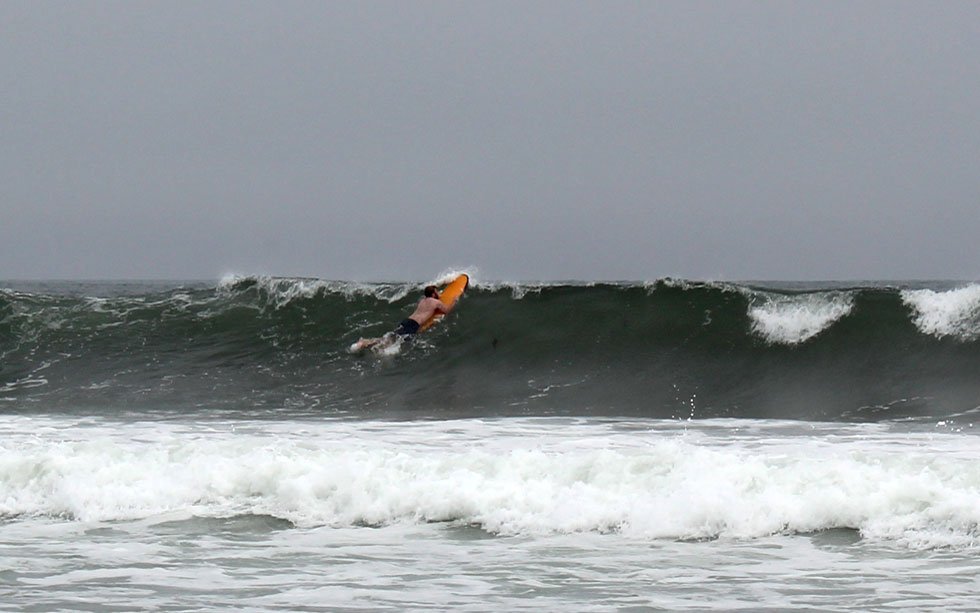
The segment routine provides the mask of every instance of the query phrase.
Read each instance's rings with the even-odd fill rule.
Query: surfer
[[[379,338],[367,339],[362,338],[351,346],[350,351],[356,352],[382,343],[386,346],[393,344],[400,339],[408,338],[418,333],[421,326],[436,314],[448,314],[458,301],[458,297],[449,306],[440,301],[439,292],[435,286],[430,285],[424,288],[424,295],[411,315],[402,321],[396,329]]]
[[[440,301],[440,297],[437,288],[431,285],[424,288],[424,296],[420,301],[414,312],[406,319],[402,321],[393,333],[404,336],[409,336],[417,333],[422,324],[438,313],[445,314],[449,313],[456,302],[455,300],[451,305],[447,305]]]

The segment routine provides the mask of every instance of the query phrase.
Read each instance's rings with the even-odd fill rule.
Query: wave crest
[[[762,304],[750,308],[749,313],[752,323],[752,331],[771,343],[778,344],[796,345],[809,340],[852,312],[855,297],[851,293],[833,292],[795,295],[766,295]]]
[[[943,291],[929,289],[905,290],[901,292],[902,299],[915,313],[915,324],[921,332],[940,338],[949,336],[966,341],[973,341],[980,338],[980,284],[972,284],[964,287]]]
[[[330,281],[312,278],[294,278],[257,275],[251,276],[229,275],[221,279],[217,286],[218,293],[227,295],[252,291],[257,292],[275,308],[279,309],[297,300],[307,300],[326,295],[339,295],[347,298],[364,297],[371,297],[390,303],[396,302],[402,299],[417,287],[414,283],[367,283],[347,281]]]

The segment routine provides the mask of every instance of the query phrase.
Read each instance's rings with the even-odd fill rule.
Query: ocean
[[[351,354],[352,342],[389,331],[414,308],[425,282],[368,283],[234,275],[216,282],[0,282],[0,611],[787,611],[976,611],[980,580],[980,282],[745,283],[697,281],[509,283],[474,280],[456,310],[425,334],[387,351]]]

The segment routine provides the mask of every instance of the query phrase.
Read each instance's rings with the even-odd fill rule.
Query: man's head
[[[424,296],[428,298],[438,298],[437,288],[431,285],[424,288]]]

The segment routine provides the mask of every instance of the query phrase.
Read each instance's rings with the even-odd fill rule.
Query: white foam
[[[281,308],[296,299],[310,299],[321,293],[339,294],[347,297],[368,296],[391,303],[399,301],[415,289],[415,285],[407,283],[367,283],[348,281],[329,281],[320,279],[227,275],[219,281],[217,288],[220,293],[226,293],[234,290],[235,286],[245,281],[251,281],[268,295],[276,309]]]
[[[921,332],[940,338],[950,336],[967,341],[980,339],[980,283],[946,291],[937,291],[929,289],[913,290],[903,290],[901,295],[904,302],[915,312],[915,324]]]
[[[677,289],[689,290],[705,288],[717,290],[724,292],[734,292],[743,291],[741,287],[732,283],[728,282],[712,280],[696,280],[674,277],[665,277],[655,281],[642,283],[648,291],[654,291],[660,286]]]
[[[459,269],[453,268],[444,270],[432,280],[426,283],[404,282],[365,282],[326,280],[311,278],[274,277],[263,275],[249,275],[227,274],[219,282],[217,288],[220,293],[230,292],[239,284],[245,281],[251,281],[269,296],[274,307],[278,309],[297,299],[310,299],[321,293],[338,294],[348,297],[366,296],[393,303],[403,299],[411,293],[418,292],[426,285],[443,285],[453,280],[461,274],[468,274],[471,287],[477,284],[477,268],[471,267]]]
[[[550,285],[545,283],[512,283],[506,282],[499,284],[499,287],[507,288],[510,289],[513,299],[517,300],[521,300],[530,293],[537,294]]]
[[[470,287],[477,286],[480,282],[478,278],[479,274],[478,268],[474,266],[460,268],[448,268],[439,273],[436,277],[424,285],[443,285],[449,283],[454,280],[462,274],[466,274],[469,279],[469,283]]]
[[[812,338],[852,311],[853,305],[853,294],[841,292],[820,292],[795,295],[785,295],[763,294],[761,304],[750,307],[749,312],[753,332],[761,336],[769,343],[792,345],[802,343]],[[761,295],[755,294],[754,299],[759,300]]]
[[[0,516],[38,515],[94,521],[143,519],[176,512],[204,516],[267,514],[305,526],[351,526],[448,521],[475,524],[496,534],[545,534],[612,531],[638,539],[754,538],[779,533],[795,533],[845,527],[859,529],[866,537],[921,547],[973,547],[980,541],[980,479],[972,434],[893,435],[871,426],[854,436],[757,435],[740,437],[639,425],[624,429],[609,424],[517,420],[421,423],[294,423],[240,422],[225,424],[73,424],[71,428],[40,418],[2,417],[0,427]]]
[[[23,389],[41,387],[49,384],[48,379],[41,377],[36,377],[32,374],[17,380],[5,384],[0,387],[0,392],[8,392]]]
[[[392,333],[388,333],[379,339],[361,339],[349,346],[348,352],[352,354],[361,355],[369,352],[374,355],[384,357],[393,357],[400,354],[405,340],[404,336]],[[364,344],[366,340],[368,344]]]

